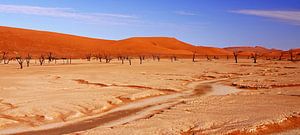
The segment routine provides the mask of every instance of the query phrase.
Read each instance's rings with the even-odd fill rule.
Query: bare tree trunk
[[[155,57],[157,56],[153,55],[152,56],[153,61],[155,61]]]
[[[238,59],[237,55],[234,55],[235,61],[235,63],[238,63]]]
[[[52,52],[49,52],[48,55],[48,62],[49,64],[52,60]]]
[[[23,57],[16,57],[16,59],[20,66],[20,69],[23,69],[23,65],[24,59],[21,58]]]
[[[29,53],[26,58],[25,57],[27,67],[29,67],[30,61],[32,57],[31,57]]]
[[[128,59],[130,66],[132,63],[131,62],[131,58],[128,58]]]
[[[293,50],[291,48],[289,51],[290,56],[290,60],[293,61]]]
[[[208,55],[206,55],[207,61],[210,61],[210,59]]]
[[[192,61],[195,62],[196,52],[194,52],[193,55]]]
[[[259,56],[258,53],[257,54],[256,52],[251,54],[252,56],[251,57],[253,58],[253,62],[256,63],[257,63],[257,57]]]
[[[9,64],[10,58],[8,56],[8,52],[2,52],[2,59],[4,64]]]
[[[41,55],[39,59],[40,65],[42,66],[45,60],[45,59],[44,55]]]
[[[283,52],[282,51],[279,57],[280,62],[281,61],[283,56]]]
[[[105,56],[106,63],[109,63],[111,60],[110,56]]]
[[[141,65],[143,60],[142,56],[139,56],[140,62]]]
[[[90,61],[92,56],[92,54],[90,53],[86,55],[87,62],[88,61]]]
[[[238,51],[234,50],[233,54],[235,59],[235,63],[238,63]]]

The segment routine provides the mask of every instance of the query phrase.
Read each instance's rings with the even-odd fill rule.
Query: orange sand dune
[[[284,52],[281,50],[273,49],[269,49],[264,47],[258,46],[253,47],[247,46],[241,46],[237,47],[230,47],[224,48],[225,50],[232,51],[236,51],[240,52],[239,55],[246,56],[251,56],[251,54],[256,53],[257,53],[264,56],[280,56],[281,52]]]
[[[228,55],[232,53],[223,49],[210,47],[194,46],[176,39],[177,38],[161,37],[134,37],[132,38],[126,39],[115,42],[112,46],[118,49],[119,52],[124,52],[136,54],[154,54],[175,55],[191,55],[195,52],[199,55]]]
[[[116,41],[108,40],[96,39],[84,37],[70,35],[50,32],[30,30],[15,28],[4,27],[0,27],[0,51],[6,51],[10,52],[10,55],[26,55],[29,53],[34,56],[37,56],[43,53],[45,54],[51,52],[61,57],[76,57],[85,55],[88,52],[104,49],[110,44]]]
[[[199,55],[230,55],[231,53],[223,49],[210,47],[206,47],[194,46],[190,44],[180,41],[174,38],[162,37],[135,37],[117,41],[91,38],[51,32],[32,30],[23,29],[0,26],[0,51],[4,51],[9,52],[10,57],[19,56],[19,55],[24,56],[29,53],[36,58],[42,54],[46,55],[51,52],[57,57],[71,57],[82,58],[89,53],[96,54],[123,55],[179,55],[192,55],[194,51]]]
[[[239,47],[219,48],[200,46],[194,46],[176,39],[167,37],[136,37],[120,40],[110,40],[91,38],[58,33],[52,32],[32,30],[0,26],[0,51],[9,52],[9,57],[24,56],[29,53],[36,58],[42,54],[46,55],[51,52],[57,57],[61,57],[84,58],[86,54],[93,53],[91,54],[114,55],[130,55],[134,56],[141,55],[163,55],[189,56],[196,52],[197,55],[210,55],[219,56],[232,55],[232,51],[236,49],[243,52],[240,54],[249,56],[252,52],[257,51],[264,54],[280,55],[281,51],[273,49],[268,49],[261,47]]]

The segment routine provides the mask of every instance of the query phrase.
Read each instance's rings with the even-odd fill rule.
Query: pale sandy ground
[[[7,65],[0,64],[0,134],[10,133],[31,134],[58,134],[75,132],[79,134],[199,134],[264,134],[268,133],[287,134],[299,134],[300,114],[300,64],[287,61],[258,61],[258,64],[253,64],[251,60],[246,59],[237,64],[227,60],[201,61],[194,63],[189,60],[180,60],[172,63],[169,59],[158,62],[148,60],[141,66],[136,59],[130,67],[127,62],[123,65],[116,61],[108,64],[96,62],[87,62],[83,60],[74,60],[72,65],[54,64],[47,64],[43,67],[34,64],[30,67],[20,70],[15,63]],[[244,88],[241,91],[235,88]]]

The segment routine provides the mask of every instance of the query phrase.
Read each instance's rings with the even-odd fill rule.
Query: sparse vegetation
[[[25,57],[27,67],[29,67],[30,61],[32,58],[29,53],[26,58]]]
[[[210,57],[207,55],[206,54],[207,61],[211,61]]]
[[[257,63],[257,58],[260,56],[259,53],[255,52],[251,54],[251,58],[252,58],[254,63]]]
[[[9,58],[8,53],[9,52],[4,51],[3,53],[2,51],[2,55],[1,62],[2,60],[4,64],[9,64],[10,60],[12,60],[12,58]]]
[[[109,56],[111,55],[105,55],[104,58],[106,63],[111,63],[109,62],[113,59]]]
[[[171,57],[171,62],[176,61],[177,61],[177,57],[174,55],[172,56]]]
[[[51,52],[50,51],[47,55],[48,63],[52,62],[52,61],[54,57],[53,58],[53,53]]]
[[[284,53],[285,52],[281,52],[279,58],[279,60],[282,60]]]
[[[102,63],[102,55],[99,53],[95,56],[97,61],[98,59],[100,63],[101,61]]]
[[[16,59],[19,65],[20,65],[20,69],[23,69],[23,64],[24,60],[21,56],[17,56],[19,57],[16,57]]]
[[[235,63],[238,63],[238,53],[240,53],[236,50],[234,50],[233,53],[234,59],[235,57]]]
[[[40,65],[42,66],[43,65],[45,60],[45,57],[42,53],[39,58]]]
[[[143,60],[144,60],[145,56],[139,56],[140,64],[142,64]]]
[[[192,61],[195,62],[196,54],[196,52],[193,52],[193,54]]]
[[[288,52],[290,56],[290,61],[294,61],[293,56],[293,49],[290,49]]]
[[[125,57],[121,56],[122,65],[123,63],[124,65],[124,61]]]
[[[85,54],[87,55],[85,56],[87,60],[87,61],[91,61],[92,55],[91,53],[87,53],[89,54]]]
[[[133,64],[131,63],[131,59],[132,58],[128,57],[127,58],[129,62],[129,65]]]

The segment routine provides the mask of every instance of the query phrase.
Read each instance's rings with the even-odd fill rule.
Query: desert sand
[[[19,134],[26,135],[39,134],[140,134],[226,134],[230,135],[241,134],[300,134],[300,72],[299,59],[300,49],[295,48],[289,51],[265,48],[261,46],[237,46],[222,48],[199,46],[192,45],[171,37],[135,37],[119,40],[109,40],[77,36],[52,32],[6,27],[0,26],[0,33],[0,130],[0,134]],[[234,62],[233,51],[238,55],[238,63]],[[17,60],[24,62],[22,70],[18,64]],[[26,67],[26,57],[30,60],[30,67]],[[254,64],[252,58],[258,58]],[[41,66],[39,60],[45,60]],[[128,64],[131,59],[132,65]],[[194,56],[195,61],[191,61]]]
[[[28,54],[35,58],[39,58],[42,54],[46,56],[51,52],[55,58],[85,58],[87,54],[107,56],[126,56],[137,57],[143,55],[149,56],[156,55],[163,57],[177,56],[178,57],[187,57],[189,58],[194,54],[204,57],[222,57],[224,58],[232,56],[232,51],[236,50],[239,51],[239,55],[246,58],[250,56],[255,52],[260,54],[265,59],[272,59],[280,57],[281,53],[283,53],[284,57],[289,57],[287,51],[282,50],[265,48],[261,46],[252,47],[248,46],[221,48],[198,45],[193,45],[179,40],[173,37],[135,37],[119,40],[109,40],[98,38],[92,38],[60,33],[25,29],[0,26],[0,55],[4,52],[9,52],[8,57],[15,57],[17,56],[26,57]],[[293,55],[299,57],[300,49],[294,48]]]
[[[19,69],[17,63],[13,61],[7,65],[0,65],[0,134],[81,134],[85,135],[96,134],[219,134],[300,134],[300,65],[296,62],[259,59],[256,64],[250,59],[240,59],[238,64],[232,59],[214,59],[210,61],[198,58],[196,63],[189,59],[182,59],[172,62],[168,59],[163,59],[159,62],[149,58],[139,65],[139,60],[135,59],[130,67],[127,61],[123,64],[115,58],[109,63],[100,62],[95,60],[89,61],[82,59],[73,60],[71,64],[63,64],[60,59],[56,64],[46,62],[42,67],[33,59],[30,68]]]

